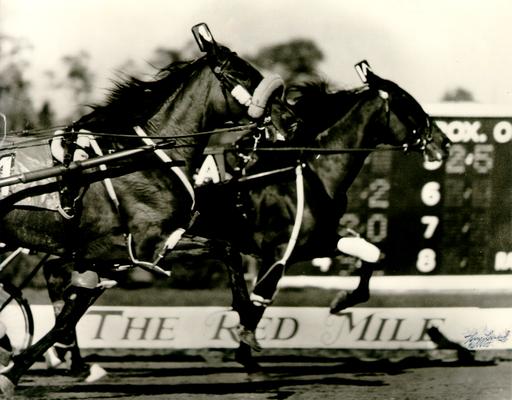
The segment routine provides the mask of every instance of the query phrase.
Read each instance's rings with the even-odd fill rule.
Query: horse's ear
[[[197,43],[201,51],[210,54],[215,54],[218,48],[216,43],[206,23],[200,23],[192,26],[192,32]]]
[[[367,61],[368,60],[362,60],[354,66],[359,76],[363,83],[367,83],[369,84],[371,80],[375,75],[372,70]]]

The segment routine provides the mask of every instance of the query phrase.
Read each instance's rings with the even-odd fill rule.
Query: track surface
[[[430,360],[425,357],[411,357],[394,362],[386,360],[376,361],[362,361],[355,358],[329,359],[316,358],[298,361],[290,357],[282,359],[266,360],[262,363],[268,376],[263,379],[251,381],[236,362],[223,360],[167,362],[161,358],[151,359],[146,358],[136,359],[111,358],[98,362],[109,374],[94,383],[85,383],[80,378],[67,376],[63,371],[49,372],[43,363],[37,363],[18,385],[14,399],[158,399],[197,400],[210,399],[255,400],[305,399],[309,400],[328,399],[359,400],[377,399],[381,400],[404,399],[512,400],[512,361],[479,361],[467,366],[457,361]]]
[[[342,352],[327,350],[296,351],[292,350],[277,352],[266,349],[260,355],[268,379],[250,381],[240,365],[234,362],[231,352],[207,351],[200,353],[149,355],[145,352],[130,355],[118,350],[87,356],[89,363],[97,363],[109,372],[107,376],[93,383],[84,383],[83,379],[67,376],[63,371],[51,372],[39,361],[19,383],[14,399],[138,399],[161,400],[286,400],[435,400],[512,400],[512,352],[490,357],[486,351],[477,352],[476,362],[465,366],[451,350],[435,350],[433,354],[418,351],[412,356],[397,352],[361,354],[351,357]],[[473,294],[375,295],[363,306],[372,307],[431,306],[449,307],[462,306],[489,307],[507,307],[511,305],[512,295],[508,292],[499,296],[479,292]],[[166,305],[171,306],[212,305],[212,290],[188,291],[153,289],[126,290],[127,296],[119,301],[120,290],[109,292],[101,304],[110,305]],[[327,306],[337,291],[304,289],[299,292],[283,290],[275,305],[283,306],[296,305]],[[231,297],[227,289],[219,294],[220,298],[214,305],[229,305]],[[42,295],[33,296],[32,304],[45,304],[37,301]],[[138,294],[143,298],[143,302],[133,294]]]

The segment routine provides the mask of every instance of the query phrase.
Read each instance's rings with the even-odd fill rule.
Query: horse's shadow
[[[283,388],[287,388],[293,393],[293,387],[313,385],[320,385],[374,387],[388,385],[380,380],[343,378],[339,377],[328,377],[320,378],[316,376],[311,378],[303,379],[290,378],[280,379],[272,378],[265,380],[237,382],[199,383],[153,384],[128,384],[120,382],[116,383],[101,382],[84,385],[56,386],[46,385],[44,389],[40,387],[27,387],[22,384],[18,386],[17,393],[22,398],[51,398],[51,393],[62,395],[66,393],[72,394],[89,393],[89,392],[110,394],[109,396],[115,397],[119,394],[133,396],[147,395],[182,394],[208,394],[221,395],[247,393],[258,393],[279,391]]]
[[[58,396],[75,394],[79,396],[89,392],[102,393],[115,397],[120,394],[129,396],[146,395],[161,395],[169,393],[196,394],[213,394],[218,395],[248,393],[276,392],[280,399],[284,399],[293,394],[293,388],[311,385],[326,385],[344,387],[379,387],[388,385],[382,377],[409,373],[411,369],[444,367],[451,368],[470,365],[465,361],[457,360],[453,361],[433,360],[420,356],[413,356],[397,361],[386,360],[366,361],[353,357],[320,362],[316,358],[287,361],[274,357],[263,357],[264,375],[248,376],[241,367],[229,362],[219,366],[205,364],[181,366],[177,364],[171,367],[157,368],[137,367],[131,368],[107,367],[109,374],[105,379],[91,383],[77,383],[76,378],[57,379],[42,387],[37,383],[38,377],[45,380],[51,378],[51,372],[44,370],[36,370],[29,374],[37,387],[31,386],[30,382],[21,382],[16,393],[24,398],[51,398],[52,393]],[[214,382],[193,382],[198,377],[209,376],[218,375]],[[494,361],[473,361],[470,366],[483,366],[496,365]],[[181,382],[167,383],[172,377]]]
[[[126,396],[176,394],[210,394],[221,395],[247,393],[277,392],[280,399],[288,398],[285,392],[292,394],[293,388],[311,385],[328,385],[344,387],[356,386],[361,387],[380,387],[388,384],[379,379],[345,377],[335,376],[339,373],[352,372],[349,367],[343,364],[313,365],[302,364],[281,366],[277,365],[265,367],[265,373],[249,376],[240,367],[228,364],[225,366],[217,367],[205,365],[187,367],[147,368],[108,368],[109,376],[93,383],[77,383],[76,379],[68,378],[56,379],[43,386],[37,383],[40,377],[45,380],[51,378],[51,374],[44,370],[33,371],[29,376],[36,386],[32,386],[30,381],[21,382],[17,389],[17,394],[23,398],[51,398],[52,393],[57,396],[70,395],[75,394],[79,396],[89,392],[104,393],[108,396],[114,396],[121,394]],[[194,382],[198,378],[208,375],[218,375],[213,382]],[[164,382],[176,377],[181,382],[173,383]]]

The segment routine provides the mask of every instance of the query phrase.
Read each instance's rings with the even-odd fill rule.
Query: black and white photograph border
[[[309,399],[427,399],[510,400],[512,396],[512,180],[509,164],[512,157],[512,3],[506,0],[257,0],[192,0],[185,2],[162,0],[0,0],[0,398],[27,399]]]

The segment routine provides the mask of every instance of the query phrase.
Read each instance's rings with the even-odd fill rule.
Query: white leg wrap
[[[344,237],[339,240],[337,246],[338,250],[346,254],[351,256],[356,257],[366,262],[373,263],[378,261],[381,253],[379,248],[374,245],[363,238],[359,237]]]
[[[252,293],[250,295],[250,299],[254,305],[259,306],[267,307],[271,305],[273,303],[273,299],[266,299],[259,295]]]

